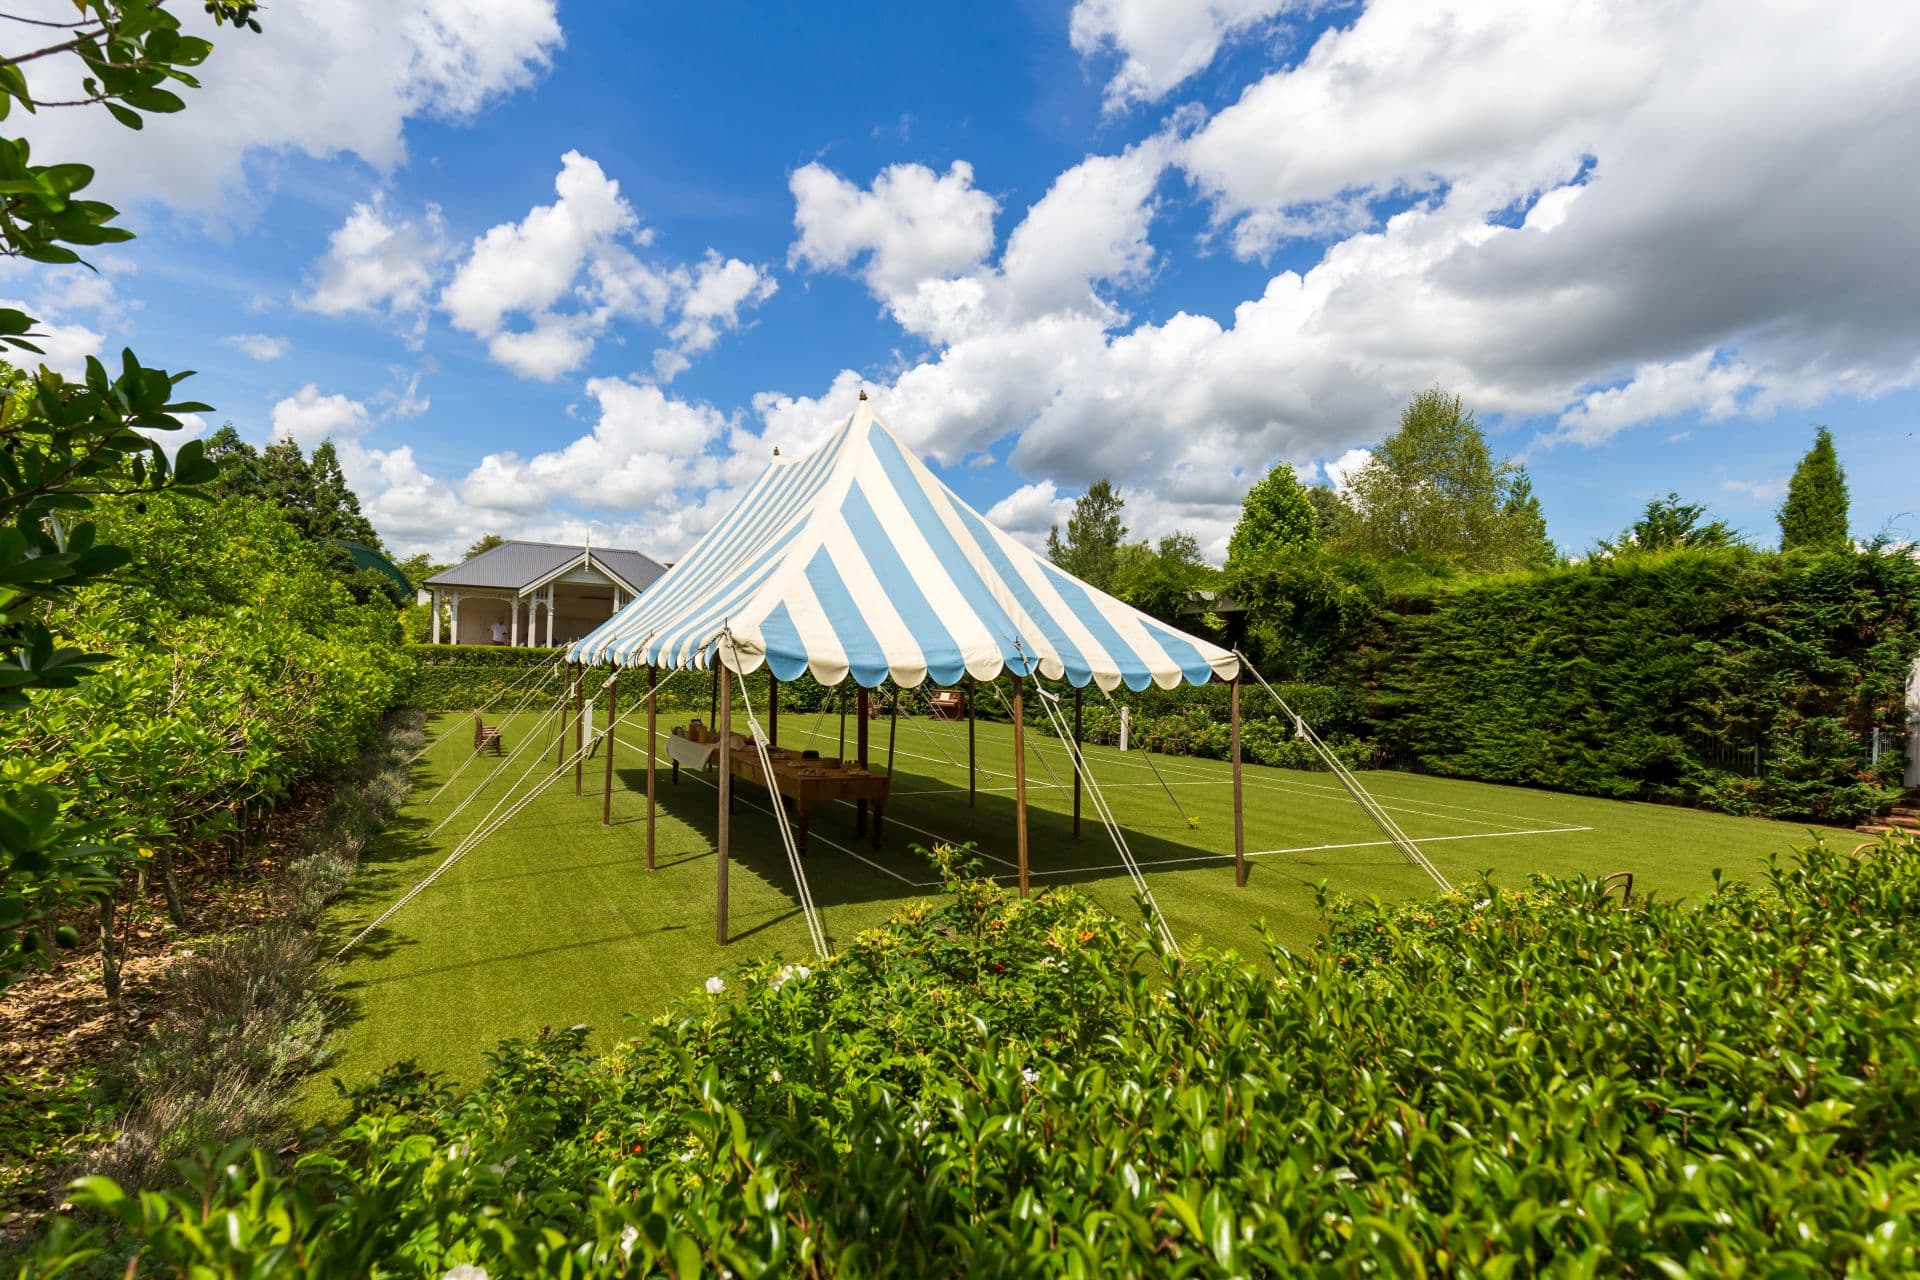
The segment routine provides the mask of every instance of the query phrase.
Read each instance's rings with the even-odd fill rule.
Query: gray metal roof
[[[429,578],[426,585],[444,588],[466,588],[517,591],[543,581],[579,563],[586,550],[583,546],[511,540]],[[664,567],[638,551],[596,547],[591,552],[594,562],[638,592],[666,571]]]

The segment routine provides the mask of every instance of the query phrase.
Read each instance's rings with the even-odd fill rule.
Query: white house
[[[433,607],[430,638],[433,643],[530,646],[567,644],[581,638],[646,589],[667,567],[635,550],[520,541],[508,541],[428,579],[424,593]]]

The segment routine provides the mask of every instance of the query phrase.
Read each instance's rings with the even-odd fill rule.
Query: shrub
[[[493,1275],[770,1274],[1896,1274],[1920,1268],[1920,981],[1909,939],[1920,920],[1920,846],[1888,840],[1856,859],[1818,845],[1773,868],[1762,888],[1725,886],[1698,908],[1655,902],[1619,910],[1589,884],[1546,882],[1389,906],[1328,901],[1326,941],[1297,955],[1273,945],[1264,968],[1230,955],[1159,953],[1067,890],[1023,901],[992,885],[955,878],[948,902],[911,905],[829,962],[744,965],[607,1055],[587,1055],[581,1028],[501,1046],[485,1081],[463,1097],[404,1065],[355,1096],[344,1128],[283,1167],[244,1147],[206,1155],[173,1189],[135,1199],[103,1179],[76,1188],[77,1201],[127,1234],[99,1262],[116,1271],[135,1250],[150,1273],[442,1275],[467,1264]],[[109,1240],[104,1228],[68,1218],[50,1235],[28,1273],[48,1274]]]

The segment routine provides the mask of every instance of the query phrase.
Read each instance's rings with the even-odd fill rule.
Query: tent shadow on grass
[[[1015,803],[1001,792],[980,791],[974,807],[965,807],[965,790],[934,776],[900,769],[895,784],[901,792],[929,791],[889,805],[882,849],[874,851],[867,836],[855,836],[852,808],[835,803],[815,810],[805,870],[816,903],[823,908],[941,893],[937,870],[914,846],[934,846],[936,839],[908,824],[935,830],[955,843],[974,842],[983,873],[1014,884]],[[1082,835],[1073,837],[1071,815],[1031,802],[1028,807],[1030,889],[1035,892],[1057,885],[1121,885],[1130,897],[1133,891],[1109,835],[1094,814],[1091,799],[1083,796]],[[750,806],[767,806],[768,793],[756,785],[738,785],[732,829],[732,865],[792,895],[792,877],[772,814]],[[717,818],[714,776],[685,772],[678,786],[663,767],[658,774],[657,801],[660,815],[688,825],[707,843],[701,852],[674,855],[711,861]],[[1164,865],[1218,873],[1225,891],[1233,890],[1232,854],[1123,824],[1121,829],[1137,861],[1149,876]],[[643,857],[645,767],[617,767],[616,787],[631,791],[643,814],[614,824],[633,830],[636,855]],[[1404,866],[1391,849],[1354,849],[1343,865]],[[1318,880],[1269,861],[1251,860],[1250,879],[1282,874],[1308,885]],[[581,821],[597,821],[597,803],[591,815],[583,810]],[[1332,864],[1320,860],[1314,867],[1321,872]]]

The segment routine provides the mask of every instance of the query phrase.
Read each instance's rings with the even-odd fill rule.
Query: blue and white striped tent
[[[1235,654],[1164,624],[1069,575],[983,519],[902,445],[863,399],[847,423],[810,457],[775,460],[726,516],[644,593],[567,652],[568,661],[619,666],[705,667],[715,653],[727,668],[743,676],[764,664],[783,681],[807,672],[826,685],[850,676],[861,686],[956,684],[966,675],[982,681],[1007,673],[1136,690],[1234,678],[1240,667]]]

